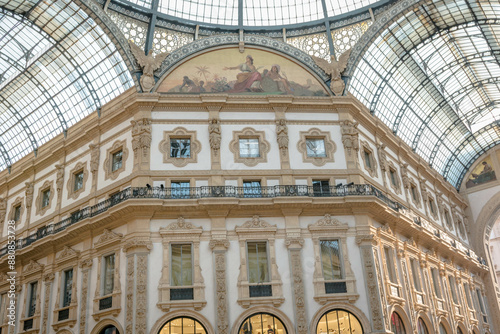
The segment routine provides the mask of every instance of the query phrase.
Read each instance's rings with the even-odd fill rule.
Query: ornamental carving
[[[290,251],[292,275],[292,280],[294,301],[296,317],[297,329],[297,334],[308,334],[308,329],[307,324],[308,324],[305,306],[305,295],[303,279],[303,270],[302,266],[301,259],[300,249],[291,249]]]
[[[136,290],[136,307],[135,314],[136,320],[134,333],[141,334],[146,334],[147,320],[147,292],[148,254],[137,254],[137,265]]]
[[[300,139],[297,145],[298,151],[302,153],[303,161],[305,162],[309,162],[319,167],[324,165],[328,162],[335,162],[334,155],[336,151],[336,146],[331,137],[329,131],[322,131],[317,128],[312,128],[307,131],[300,132]],[[311,140],[322,140],[324,145],[324,154],[311,154]]]
[[[220,120],[216,118],[213,118],[209,120],[209,124],[208,128],[209,132],[209,140],[210,146],[212,150],[217,151],[220,149],[221,139],[221,133]]]
[[[80,253],[80,251],[77,251],[68,246],[64,246],[64,247],[60,254],[59,255],[56,260],[59,261],[65,260],[73,258],[78,257]]]
[[[57,168],[56,179],[56,189],[58,193],[58,197],[60,198],[62,194],[62,192],[64,181],[64,170],[65,166],[62,164],[58,164],[54,166]]]
[[[408,164],[406,163],[402,164],[401,164],[400,168],[401,172],[401,176],[404,188],[407,189],[409,189],[411,185],[410,179],[408,173]]]
[[[245,222],[241,227],[244,228],[263,228],[274,227],[277,225],[270,225],[268,222],[261,220],[259,216],[258,215],[254,215],[251,220]]]
[[[229,248],[230,244],[228,240],[224,238],[225,239],[211,239],[209,245],[209,247],[213,250],[216,248],[221,248],[225,249]]]
[[[152,136],[151,134],[152,130],[151,123],[151,119],[147,118],[143,118],[136,121],[134,120],[131,121],[132,127],[132,146],[134,153],[135,158],[137,159],[139,150],[142,150],[143,156],[146,157],[148,153],[151,146]]]
[[[225,252],[217,252],[215,255],[215,263],[216,285],[216,291],[217,313],[217,326],[219,334],[227,334],[229,327],[228,317],[227,302],[226,273],[226,256]]]
[[[422,198],[424,202],[427,202],[429,198],[429,194],[427,189],[426,180],[424,179],[420,179],[420,185]]]
[[[339,220],[333,217],[329,214],[325,214],[324,217],[319,220],[315,223],[310,226],[313,227],[326,227],[337,226],[335,227],[342,226],[347,226],[347,224],[345,223],[340,222]]]
[[[43,271],[44,265],[39,264],[38,262],[34,260],[30,260],[30,261],[23,269],[23,275],[25,276],[34,272],[41,271]]]
[[[82,285],[80,306],[79,323],[79,334],[85,334],[87,314],[88,287],[89,283],[89,271],[90,265],[83,270],[82,275]]]
[[[192,223],[188,222],[185,221],[184,217],[180,216],[181,217],[178,217],[177,221],[168,225],[167,227],[162,227],[161,230],[186,230],[197,229],[201,229],[201,227],[195,227]]]
[[[133,328],[133,324],[135,316],[134,311],[134,285],[135,269],[134,265],[135,255],[127,256],[126,289],[126,317],[125,332],[130,333],[134,332]]]
[[[290,248],[296,248],[294,247],[300,248],[303,246],[304,242],[304,238],[303,238],[299,236],[288,236],[285,240],[285,245]]]
[[[53,279],[52,277],[52,280],[45,280],[45,294],[43,306],[43,314],[42,325],[42,329],[41,334],[46,334],[47,332],[47,327],[49,312],[49,304],[51,293],[51,288]]]
[[[258,164],[267,162],[267,155],[270,150],[270,146],[269,142],[265,138],[265,131],[258,131],[249,127],[247,127],[239,131],[233,131],[233,138],[229,145],[229,150],[233,153],[234,157],[234,161],[238,163],[242,163],[250,167],[256,166]],[[242,157],[240,153],[240,139],[258,139],[258,144],[259,152],[255,156],[247,157]]]
[[[373,324],[374,329],[377,331],[383,331],[385,328],[383,320],[384,316],[382,312],[381,301],[378,286],[380,282],[377,282],[378,277],[373,259],[375,255],[372,251],[371,247],[362,247],[362,255],[363,263],[365,267],[365,272],[367,276],[366,281],[370,307],[371,311],[371,317]]]
[[[136,248],[144,249],[148,251],[152,250],[152,242],[147,238],[142,239],[136,238],[132,238],[134,239],[127,240],[123,246],[124,253],[125,252],[127,252],[132,249],[138,249]]]
[[[340,122],[341,126],[342,141],[344,148],[347,152],[349,156],[353,153],[352,150],[356,155],[359,150],[359,142],[358,138],[359,132],[357,128],[359,124],[355,122],[349,120],[345,120]]]
[[[52,205],[52,201],[54,197],[54,192],[53,181],[48,181],[48,180],[43,183],[43,185],[38,189],[38,193],[35,205],[36,210],[35,211],[37,215],[43,215],[50,209]],[[47,192],[47,190],[49,195],[48,202],[44,207],[44,205],[43,200],[44,202],[44,193]]]
[[[377,147],[377,151],[379,160],[379,164],[380,168],[382,171],[383,172],[387,171],[388,167],[388,164],[387,155],[385,151],[385,147],[387,147],[383,144],[378,144]]]
[[[337,62],[335,55],[330,56],[331,60],[330,64],[327,60],[313,56],[311,56],[315,62],[317,66],[321,68],[326,74],[330,75],[331,78],[330,87],[333,93],[337,96],[342,96],[345,88],[345,84],[341,77],[342,72],[345,70],[352,49],[349,49],[343,53],[339,56],[339,60]]]
[[[0,225],[4,220],[6,215],[7,209],[7,200],[4,198],[0,197]]]
[[[34,188],[34,182],[26,182],[25,185],[25,205],[28,211],[29,211],[32,205],[33,200]]]
[[[189,131],[185,128],[181,127],[177,127],[171,131],[163,131],[163,140],[159,144],[159,149],[163,154],[163,163],[170,163],[177,167],[183,167],[190,163],[197,163],[197,157],[202,147],[201,142],[197,140],[196,131]],[[189,139],[189,156],[175,157],[177,156],[172,157],[171,143],[173,139]]]
[[[96,173],[98,171],[99,167],[99,158],[100,152],[99,145],[94,144],[90,144],[89,146],[91,154],[90,166],[90,170],[92,174]]]
[[[94,243],[94,247],[96,248],[100,248],[118,242],[120,242],[123,237],[123,234],[114,232],[108,229],[104,229],[103,234],[99,237],[98,241]]]
[[[160,53],[155,56],[154,57],[152,48],[146,56],[144,50],[136,45],[133,41],[129,41],[130,50],[134,56],[136,60],[143,72],[143,73],[140,79],[140,82],[143,92],[147,93],[151,91],[155,84],[154,73],[155,70],[159,69],[163,61],[170,54],[167,52]]]
[[[277,140],[278,146],[282,154],[285,155],[288,148],[289,143],[288,130],[286,123],[286,120],[282,118],[283,119],[278,119],[276,122],[276,126]]]

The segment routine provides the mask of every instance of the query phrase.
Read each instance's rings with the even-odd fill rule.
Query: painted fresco
[[[244,53],[240,53],[237,47],[208,52],[189,60],[174,70],[163,81],[158,87],[157,92],[183,94],[217,93],[263,95],[328,96],[327,92],[314,76],[295,63],[279,55],[266,51],[246,48]]]
[[[492,166],[491,157],[488,157],[482,161],[475,167],[466,183],[466,187],[468,188],[485,183],[496,180],[496,176]]]

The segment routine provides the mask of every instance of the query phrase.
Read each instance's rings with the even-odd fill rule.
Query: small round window
[[[120,334],[118,330],[115,326],[111,325],[107,326],[101,330],[100,334]]]
[[[287,331],[281,320],[274,316],[269,314],[263,313],[259,313],[251,316],[246,319],[245,320],[240,327],[239,334],[287,334]]]
[[[322,316],[318,323],[316,330],[317,334],[326,334],[349,333],[359,334],[363,333],[363,330],[361,324],[357,318],[351,313],[344,310],[337,309],[328,312]]]
[[[185,317],[179,317],[169,321],[160,329],[159,334],[206,334],[206,330],[203,325],[199,322],[191,318]]]

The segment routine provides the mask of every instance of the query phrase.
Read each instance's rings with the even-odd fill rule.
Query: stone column
[[[228,314],[226,274],[226,252],[230,244],[226,238],[213,238],[210,242],[210,247],[212,250],[214,255],[216,286],[216,306],[217,312],[216,321],[217,327],[216,334],[228,334],[230,330]]]
[[[126,303],[125,326],[125,333],[146,334],[147,324],[146,320],[147,316],[147,284],[148,262],[148,256],[152,246],[149,238],[135,238],[126,242],[123,248],[127,258],[126,265]]]
[[[293,300],[296,323],[296,334],[308,334],[308,323],[305,302],[305,296],[303,278],[303,270],[301,256],[301,251],[304,241],[305,240],[301,237],[299,233],[287,233],[287,237],[284,244],[288,247],[291,270],[291,278],[293,294]]]
[[[358,235],[356,238],[356,242],[360,248],[361,252],[361,257],[363,266],[363,270],[370,312],[369,316],[372,327],[372,333],[392,333],[390,330],[390,316],[387,311],[386,304],[386,298],[383,287],[383,283],[379,268],[378,253],[376,248],[377,244],[376,236],[372,234],[368,234],[366,235]]]
[[[41,327],[41,332],[42,334],[46,334],[47,333],[47,329],[49,326],[49,317],[50,309],[49,311],[50,305],[50,298],[52,290],[51,288],[54,280],[55,275],[52,273],[51,273],[44,275],[43,280],[45,284],[45,292],[43,308],[43,315]]]
[[[80,267],[82,271],[81,296],[80,306],[79,329],[79,334],[83,334],[87,333],[86,328],[86,321],[88,314],[88,309],[87,304],[88,306],[89,293],[88,289],[89,285],[89,273],[93,263],[93,259],[87,259],[80,262]],[[99,284],[99,282],[96,283]]]

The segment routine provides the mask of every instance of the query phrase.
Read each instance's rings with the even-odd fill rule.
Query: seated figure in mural
[[[270,88],[274,86],[273,91],[278,91],[285,92],[288,94],[293,94],[293,89],[290,84],[287,78],[282,76],[280,73],[280,66],[277,64],[273,64],[270,71],[265,71],[264,77],[262,80],[262,84],[264,91],[269,91]],[[272,80],[275,84],[273,85],[266,79]]]
[[[232,89],[227,91],[229,93],[254,92],[258,91],[262,91],[260,88],[261,75],[253,64],[254,61],[251,55],[247,55],[245,63],[232,67],[224,67],[223,70],[235,70],[239,69],[241,72],[236,75],[237,81]]]
[[[466,184],[467,187],[469,187],[487,182],[491,181],[496,180],[496,177],[495,172],[491,166],[492,165],[489,165],[487,161],[483,161],[481,164],[483,169],[478,173],[471,173],[471,177],[469,179]]]

